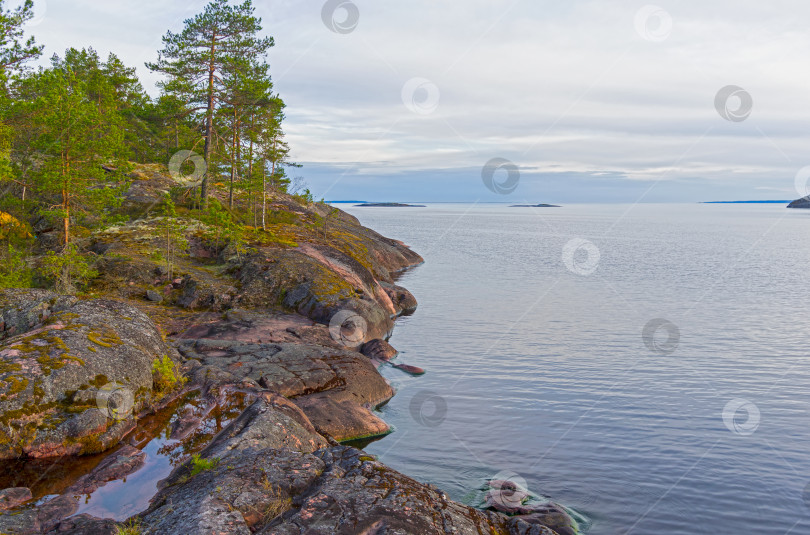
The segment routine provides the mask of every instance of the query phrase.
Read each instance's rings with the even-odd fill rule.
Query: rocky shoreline
[[[185,229],[188,253],[170,272],[149,252],[160,246],[163,221],[150,210],[169,180],[157,172],[140,172],[128,192],[129,223],[89,236],[87,246],[96,253],[99,276],[84,296],[61,296],[46,290],[11,290],[0,292],[0,461],[4,463],[0,501],[0,533],[121,534],[378,534],[473,533],[572,535],[579,531],[565,509],[552,503],[528,507],[528,493],[511,482],[490,482],[485,510],[455,503],[436,487],[419,483],[343,442],[389,434],[392,429],[373,411],[396,394],[376,368],[387,363],[417,376],[425,370],[395,362],[396,350],[388,344],[396,317],[416,311],[416,298],[395,282],[395,274],[424,262],[405,245],[361,226],[353,216],[318,204],[302,204],[283,194],[274,198],[272,240],[259,230],[247,245],[215,240],[191,224]],[[145,505],[124,517],[98,518],[83,510],[102,499]],[[138,488],[139,474],[148,474],[156,481]]]

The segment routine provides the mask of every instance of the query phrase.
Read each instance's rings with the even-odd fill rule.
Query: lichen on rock
[[[152,400],[150,396],[135,399],[135,392],[153,392],[152,363],[156,355],[172,355],[178,360],[177,352],[167,345],[150,319],[131,305],[109,300],[78,301],[58,312],[51,312],[37,325],[26,319],[29,330],[5,340],[0,347],[0,458],[12,458],[21,456],[46,457],[99,452],[113,445],[134,426],[133,417]],[[34,291],[28,293],[16,292],[19,302],[42,302],[43,293]],[[123,403],[115,407],[110,403]]]

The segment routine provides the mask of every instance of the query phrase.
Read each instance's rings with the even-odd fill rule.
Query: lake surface
[[[399,282],[413,292],[421,304],[415,315],[400,319],[390,342],[400,351],[399,361],[428,369],[423,377],[409,377],[389,367],[382,371],[399,393],[381,412],[396,432],[366,448],[387,464],[419,480],[434,483],[456,499],[474,504],[484,481],[506,470],[523,478],[531,490],[584,514],[588,534],[810,534],[810,409],[810,211],[788,210],[780,205],[586,205],[539,209],[486,205],[431,205],[426,208],[358,208],[341,205],[365,224],[387,236],[403,240],[426,259],[425,264],[403,275]]]

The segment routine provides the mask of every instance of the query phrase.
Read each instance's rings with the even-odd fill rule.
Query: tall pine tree
[[[246,0],[242,5],[230,6],[228,0],[214,0],[205,7],[203,13],[185,21],[185,28],[179,33],[168,32],[163,38],[164,48],[160,51],[157,62],[147,64],[148,69],[165,74],[167,79],[162,86],[165,93],[177,95],[195,109],[203,112],[204,157],[211,170],[211,157],[215,142],[214,119],[227,85],[228,69],[238,62],[240,58],[263,58],[274,43],[271,37],[261,38],[258,34],[262,30],[261,19],[254,16],[254,9],[251,0]],[[206,207],[210,181],[209,172],[203,178],[200,189],[201,205]]]

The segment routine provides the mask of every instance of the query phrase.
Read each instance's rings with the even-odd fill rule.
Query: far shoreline
[[[400,203],[390,202],[382,202],[380,203],[363,203],[353,205],[356,207],[377,207],[400,208],[425,208],[425,205],[420,205]]]

